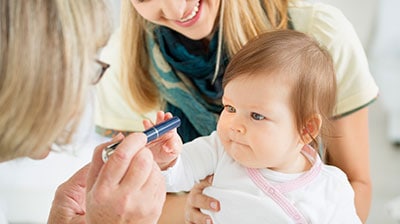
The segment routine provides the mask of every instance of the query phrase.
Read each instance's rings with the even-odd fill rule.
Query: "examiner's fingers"
[[[153,160],[153,156],[149,149],[145,148],[142,148],[134,157],[131,161],[130,165],[125,175],[121,181],[121,185],[123,186],[127,186],[129,188],[133,191],[142,189],[145,184],[148,180],[150,175],[153,170],[153,166],[154,162]]]
[[[152,200],[157,201],[162,205],[164,204],[166,196],[166,189],[164,176],[162,175],[160,170],[158,166],[154,161],[153,163],[152,170],[147,181],[143,187],[144,189],[148,189],[149,193],[149,195],[153,195]],[[162,208],[162,206],[161,205],[160,208],[160,213]]]
[[[87,179],[90,167],[90,164],[87,164],[79,170],[72,176],[71,176],[67,182],[72,182],[84,188],[87,184]]]
[[[132,158],[144,147],[147,141],[147,137],[142,133],[133,133],[126,137],[118,146],[114,152],[109,158],[107,162],[103,165],[103,169],[100,172],[97,181],[98,185],[111,186],[116,185],[120,183],[122,179],[125,175],[131,163]]]
[[[122,134],[118,134],[110,141],[97,146],[94,152],[92,157],[92,161],[90,164],[90,168],[88,172],[87,181],[87,188],[89,192],[91,190],[104,163],[102,159],[102,152],[104,148],[111,144],[121,141],[124,137]]]

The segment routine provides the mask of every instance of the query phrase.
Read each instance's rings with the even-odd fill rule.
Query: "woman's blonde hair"
[[[108,40],[111,30],[111,19],[108,12],[109,7],[105,2],[98,0],[40,0],[36,1],[14,0],[0,0],[0,53],[0,161],[3,161],[25,156],[40,155],[62,134],[61,143],[67,143],[76,127],[85,102],[89,87],[94,74],[96,52]],[[69,129],[67,133],[62,132],[67,125]]]
[[[121,8],[121,38],[122,36],[121,49],[122,58],[121,65],[121,80],[126,97],[129,103],[134,110],[143,113],[154,109],[159,103],[160,98],[158,90],[149,73],[149,55],[146,46],[146,32],[152,32],[154,26],[139,15],[134,8],[130,0],[123,0]],[[288,0],[221,0],[225,6],[222,20],[223,22],[222,29],[224,41],[223,45],[227,52],[229,57],[234,54],[249,40],[258,35],[270,29],[286,29],[289,20],[288,15]]]

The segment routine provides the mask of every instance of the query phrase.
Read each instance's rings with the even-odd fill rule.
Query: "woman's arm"
[[[345,172],[355,192],[355,203],[358,215],[364,224],[366,222],[369,212],[371,201],[371,192],[372,190],[370,172],[369,153],[368,108],[366,107],[351,114],[338,119],[333,122],[333,138],[327,142],[327,162],[340,168]]]
[[[202,194],[203,189],[211,185],[212,181],[212,175],[203,180],[199,183],[195,185],[189,194],[184,193],[174,194],[167,194],[166,201],[163,208],[162,214],[159,220],[158,224],[167,224],[171,223],[182,224],[186,223],[191,224],[207,224],[212,223],[211,218],[207,215],[201,213],[200,209],[206,209],[212,211],[220,211],[219,201]]]
[[[166,197],[166,200],[164,204],[161,216],[158,222],[158,224],[167,224],[171,223],[178,224],[183,224],[185,223],[184,214],[184,208],[186,203],[187,197],[188,194],[184,193],[168,193]]]

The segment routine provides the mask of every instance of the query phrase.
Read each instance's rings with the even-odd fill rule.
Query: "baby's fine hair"
[[[318,114],[322,117],[322,123],[320,135],[322,138],[329,136],[329,120],[332,118],[336,101],[336,78],[332,59],[328,51],[320,46],[320,44],[313,38],[303,33],[292,30],[274,30],[260,35],[250,41],[240,50],[233,56],[225,72],[223,82],[223,87],[232,80],[238,77],[257,75],[280,75],[292,87],[291,96],[291,100],[298,132],[301,133],[307,122],[313,115]]]

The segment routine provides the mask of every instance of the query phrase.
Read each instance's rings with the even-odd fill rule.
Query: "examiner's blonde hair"
[[[158,106],[160,98],[159,92],[153,81],[149,72],[149,55],[147,51],[145,37],[146,32],[151,32],[154,26],[139,15],[134,8],[130,0],[123,0],[121,10],[121,38],[122,36],[121,49],[122,58],[121,65],[121,82],[128,101],[132,108],[137,111],[143,113],[152,110]],[[228,56],[232,56],[248,41],[254,37],[272,28],[277,29],[286,29],[289,20],[288,13],[288,0],[220,0],[222,6],[224,6],[222,22],[223,44],[228,53]]]
[[[78,116],[82,111],[87,92],[94,75],[95,59],[97,50],[107,42],[111,29],[111,19],[108,12],[108,5],[102,0],[39,0],[35,1],[17,0],[0,0],[0,118],[0,162],[20,157],[43,154],[56,139],[62,135],[61,143],[67,143],[79,120]],[[68,130],[67,134],[62,131],[68,124]]]

